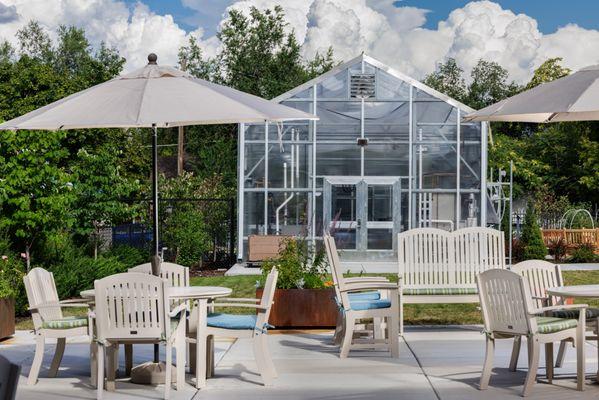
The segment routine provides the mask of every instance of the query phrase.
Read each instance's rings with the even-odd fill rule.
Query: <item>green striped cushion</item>
[[[47,329],[67,329],[80,327],[84,327],[88,325],[88,321],[87,317],[76,317],[66,317],[61,319],[44,321],[42,324],[42,328]]]
[[[478,294],[477,289],[475,288],[406,288],[401,292],[406,295],[474,295]]]
[[[547,317],[541,316],[536,318],[538,328],[538,332],[545,334],[563,331],[567,329],[574,328],[577,326],[577,319],[568,319],[552,317]]]
[[[573,309],[566,310],[558,310],[552,312],[552,316],[560,318],[569,318],[578,319],[579,315],[579,310]],[[586,319],[591,319],[599,317],[599,308],[586,308]]]

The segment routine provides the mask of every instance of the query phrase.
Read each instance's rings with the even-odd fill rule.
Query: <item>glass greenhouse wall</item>
[[[486,201],[481,203],[481,193],[485,193],[486,149],[486,124],[461,122],[461,118],[472,109],[402,74],[367,56],[362,55],[305,84],[278,97],[274,101],[318,115],[319,121],[295,121],[282,124],[239,125],[238,258],[245,259],[248,235],[301,235],[319,241],[324,231],[332,232],[345,260],[395,260],[395,235],[401,231],[417,227],[438,227],[450,230],[460,227],[485,225]]]

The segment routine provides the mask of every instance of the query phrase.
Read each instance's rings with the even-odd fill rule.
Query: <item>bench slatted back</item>
[[[399,275],[402,281],[402,287],[407,288],[476,288],[476,277],[479,273],[489,269],[500,268],[505,268],[505,262],[503,236],[501,232],[492,228],[466,228],[451,232],[434,228],[418,228],[402,232],[398,236]]]

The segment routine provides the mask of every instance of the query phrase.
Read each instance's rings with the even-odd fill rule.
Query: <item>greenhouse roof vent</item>
[[[355,73],[351,75],[350,86],[350,98],[370,98],[375,96],[375,74],[367,73]]]

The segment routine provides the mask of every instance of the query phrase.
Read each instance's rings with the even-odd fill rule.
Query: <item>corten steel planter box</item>
[[[8,337],[14,335],[15,331],[15,302],[14,298],[0,298],[0,340]]]
[[[274,303],[272,307],[269,319],[269,323],[277,328],[314,328],[335,327],[338,313],[338,308],[334,299],[335,295],[334,289],[276,289],[274,297]],[[257,298],[261,298],[263,289],[257,289],[256,294]]]

